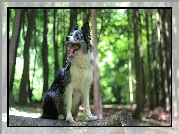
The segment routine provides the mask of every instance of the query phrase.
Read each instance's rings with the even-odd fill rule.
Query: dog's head
[[[66,42],[68,46],[68,57],[70,57],[74,54],[73,53],[80,49],[81,50],[85,53],[86,52],[88,52],[88,48],[89,49],[91,45],[90,44],[90,33],[89,22],[87,21],[84,25],[79,31],[78,26],[76,23],[74,26],[73,33],[72,31],[71,35],[66,37]]]

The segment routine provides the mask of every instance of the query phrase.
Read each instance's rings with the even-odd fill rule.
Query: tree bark
[[[24,53],[23,51],[24,57],[24,66],[21,80],[20,87],[19,100],[19,104],[22,105],[26,105],[27,103],[27,85],[29,81],[29,50],[31,42],[32,34],[32,32],[35,26],[35,18],[37,13],[37,9],[32,9],[30,12],[30,14],[28,18],[28,21],[27,34],[25,38]]]
[[[48,57],[48,53],[47,38],[47,31],[48,33],[47,29],[48,31],[47,22],[48,24],[47,19],[47,14],[48,10],[46,9],[43,10],[44,16],[44,27],[43,38],[42,51],[42,55],[43,71],[43,76],[44,80],[43,85],[43,93],[45,93],[48,89],[48,76],[49,72]]]
[[[172,58],[171,51],[172,45],[171,44],[171,40],[172,42],[171,37],[171,9],[167,9],[167,22],[168,26],[167,24],[168,30],[168,34],[167,36],[167,31],[165,32],[168,39],[168,46],[167,44],[168,48],[167,53],[168,65],[167,63],[168,67],[168,87],[170,95],[171,97],[171,68],[172,70],[171,66],[172,62],[171,64],[171,56]],[[170,102],[171,104],[171,100],[170,98]]]
[[[157,37],[158,37],[157,42],[158,42],[158,53],[159,53],[159,58],[161,58],[161,56],[160,56],[161,54],[160,54],[161,52],[160,52],[161,34],[160,34],[160,22],[161,22],[161,18],[159,13],[159,10],[157,11],[157,13],[156,13],[156,19],[157,19]],[[160,84],[160,86],[162,90],[162,85]],[[161,73],[161,71],[159,73],[161,77],[161,74],[160,74]],[[161,61],[159,60],[159,64]],[[161,84],[162,80],[160,81]],[[162,78],[161,79],[162,79]],[[157,97],[157,96],[156,96]],[[157,98],[156,99],[157,99]]]
[[[142,95],[143,99],[142,98],[143,102],[142,104],[144,108],[144,104],[147,103],[145,101],[146,87],[145,73],[144,70],[145,67],[144,62],[144,55],[143,48],[142,33],[142,22],[140,12],[139,14],[139,21],[140,31],[139,29],[140,36],[140,40],[139,47],[140,57],[141,71],[141,81],[142,87],[143,97]]]
[[[162,45],[162,54],[163,60],[164,60],[162,65],[162,69],[164,73],[164,84],[163,82],[165,89],[165,107],[166,111],[170,111],[171,109],[171,95],[169,89],[170,85],[169,87],[169,65],[167,64],[172,64],[168,62],[170,62],[170,58],[172,58],[168,56],[170,55],[169,52],[170,51],[169,48],[170,44],[169,43],[169,35],[168,26],[169,28],[168,23],[168,18],[167,20],[169,13],[168,15],[167,9],[163,9],[162,21],[163,23],[162,22],[162,27],[163,33],[162,31],[163,37],[163,39],[164,41]]]
[[[35,49],[34,47],[35,51],[34,64],[33,70],[33,74],[31,83],[32,85],[32,89],[30,90],[33,90],[34,82],[34,78],[36,73],[36,69],[37,55],[38,51],[37,50],[37,37],[38,39],[36,32],[37,30],[35,26],[34,33],[34,37],[35,35],[34,40],[34,45]]]
[[[70,26],[68,31],[68,35],[70,35],[70,34],[73,30],[74,24],[77,24],[77,9],[70,9]],[[69,5],[73,6],[72,3]]]
[[[161,79],[160,86],[162,90],[162,105],[164,108],[165,102],[165,98],[164,83],[163,85],[164,81],[164,74],[162,68],[163,64],[162,66],[163,62],[162,51],[162,46],[163,40],[162,33],[161,28],[162,30],[162,10],[158,9],[158,27],[157,25],[158,29],[157,27],[158,31],[158,45],[159,43],[158,47],[159,51],[159,55],[160,69],[160,73]]]
[[[137,82],[136,85],[136,100],[137,106],[136,110],[134,114],[136,117],[140,117],[141,113],[143,109],[143,102],[144,102],[143,98],[143,94],[141,80],[141,71],[140,60],[139,49],[138,34],[138,21],[139,13],[137,9],[134,9],[133,12],[134,28],[134,37],[135,53],[135,66],[136,82]]]
[[[59,71],[58,57],[58,47],[56,37],[56,19],[57,9],[54,9],[54,18],[53,31],[53,35],[54,49],[54,58],[55,62],[54,60],[55,64],[54,68],[55,74]]]
[[[96,16],[96,11],[95,9],[91,9],[92,23],[92,36],[93,40],[94,52],[94,85],[93,83],[94,87],[93,89],[94,103],[94,107],[95,113],[99,119],[102,119],[103,115],[102,117],[102,104],[100,94],[100,90],[99,77],[98,62],[98,55],[97,40],[97,31]]]
[[[129,66],[128,70],[129,74],[129,89],[130,99],[130,103],[133,104],[134,102],[133,88],[132,81],[132,62],[131,57],[132,59],[131,52],[131,44],[130,40],[131,36],[130,32],[131,24],[130,26],[131,22],[130,16],[131,14],[129,9],[127,10],[128,22],[128,62]]]
[[[152,23],[152,19],[151,15],[152,17],[152,13],[150,10],[150,13],[148,9],[147,11],[146,16],[146,23],[147,39],[147,48],[148,64],[148,82],[149,98],[149,103],[150,101],[149,105],[150,109],[154,109],[154,98],[153,93],[152,78],[153,74],[152,70],[151,61],[151,45],[150,41],[151,37],[150,39],[151,35],[149,33],[149,29],[151,28],[153,24]],[[150,26],[149,24],[150,21]]]
[[[10,93],[9,91],[10,95],[9,93],[10,97],[11,95],[10,100],[11,98],[10,102],[13,106],[14,102],[13,89],[14,77],[15,73],[16,59],[17,53],[17,49],[19,45],[19,41],[20,35],[21,26],[23,23],[24,19],[24,15],[27,9],[24,10],[23,8],[21,12],[20,23],[18,37],[16,43],[16,45],[14,57],[14,63],[13,67],[12,72],[10,83],[10,88],[9,86]]]
[[[10,105],[12,100],[13,101],[11,86],[11,81],[13,76],[14,70],[13,72],[13,68],[15,65],[16,53],[18,36],[20,32],[20,23],[21,9],[16,9],[15,14],[14,24],[13,28],[13,32],[12,37],[10,41],[9,48],[9,101]]]
[[[151,11],[150,13],[151,27],[150,27],[152,32],[151,35],[151,42],[149,50],[150,49],[149,51],[151,51],[150,56],[152,60],[151,59],[150,65],[151,63],[150,67],[152,68],[150,68],[151,78],[150,76],[151,81],[150,96],[150,104],[151,102],[150,107],[151,109],[155,109],[153,108],[156,107],[156,100],[154,94],[156,95],[154,91],[159,89],[155,89],[156,87],[155,75],[156,72],[155,65],[156,67],[155,63],[156,65],[155,61],[156,57],[155,59],[155,49],[154,51],[155,44],[154,46],[155,42],[154,39],[155,41],[154,34],[155,34],[154,29],[154,23],[153,16],[153,12]],[[153,63],[152,61],[153,59]]]
[[[167,70],[168,72],[167,53],[168,50],[166,49],[169,44],[168,40],[167,39],[166,32],[168,32],[165,25],[167,25],[166,18],[165,20],[166,14],[165,10],[158,10],[159,18],[159,22],[161,23],[157,24],[160,26],[158,26],[159,28],[158,32],[160,32],[160,40],[159,47],[160,51],[159,53],[160,57],[160,61],[161,67],[160,69],[162,81],[161,80],[162,94],[162,107],[163,105],[166,109],[166,111],[169,111],[171,107],[170,102],[170,97],[168,81],[169,82],[168,80],[170,76],[168,76],[168,74]]]
[[[171,107],[171,20],[170,9],[165,9],[165,13],[166,15],[164,23],[165,21],[165,30],[164,34],[165,42],[166,60],[166,65],[167,73],[166,77],[167,75],[167,84],[168,88],[167,86],[168,89],[166,93],[166,106],[167,104],[166,109],[168,111],[170,111]]]

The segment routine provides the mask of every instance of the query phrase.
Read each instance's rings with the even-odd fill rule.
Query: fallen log
[[[124,129],[126,134],[135,134],[137,133],[136,130],[131,126],[133,126],[133,122],[132,118],[129,113],[125,110],[123,110],[114,114],[102,119],[98,119],[93,121],[83,122],[79,122],[69,123],[64,120],[54,120],[46,119],[36,118],[26,117],[11,115],[9,115],[9,126],[61,126],[66,127],[71,126],[69,127],[76,126],[111,126],[130,126],[132,127],[123,127],[126,129]]]

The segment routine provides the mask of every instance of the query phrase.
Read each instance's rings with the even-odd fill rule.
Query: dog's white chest
[[[91,53],[89,51],[87,54],[83,54],[80,50],[79,52],[75,53],[73,58],[71,62],[70,74],[71,78],[71,82],[72,82],[75,89],[80,89],[84,87],[86,85],[90,86],[92,82],[93,78],[93,66],[91,62],[91,58],[93,57]]]

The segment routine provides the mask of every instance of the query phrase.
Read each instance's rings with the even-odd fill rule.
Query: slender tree
[[[127,10],[128,20],[128,62],[129,66],[128,70],[129,74],[129,87],[130,99],[130,103],[133,104],[134,102],[133,90],[132,86],[133,88],[132,81],[132,61],[131,57],[132,59],[131,48],[131,44],[130,40],[131,36],[130,32],[131,24],[130,26],[131,22],[131,18],[130,20],[131,13],[129,9]]]
[[[165,78],[163,71],[162,66],[163,68],[163,64],[162,49],[163,38],[162,33],[162,10],[158,9],[158,17],[159,15],[158,22],[158,37],[159,51],[160,49],[159,53],[160,61],[159,59],[160,63],[161,67],[160,65],[160,71],[161,79],[160,86],[162,90],[162,105],[164,108],[165,104],[165,96],[164,83],[163,85],[164,81],[164,76]]]
[[[98,54],[97,41],[98,43],[97,38],[97,30],[96,15],[96,9],[91,9],[92,23],[92,36],[93,40],[94,52],[94,85],[93,89],[94,103],[94,107],[95,113],[100,120],[103,117],[102,112],[102,105],[100,93],[100,87],[99,78],[100,80],[99,76],[98,63]]]
[[[75,23],[76,25],[77,22],[77,9],[70,9],[70,26],[68,32],[68,34],[69,36],[72,31]]]
[[[171,107],[171,20],[170,9],[165,9],[166,14],[165,23],[165,31],[164,33],[166,45],[165,46],[166,56],[167,62],[166,60],[167,74],[167,80],[168,82],[167,81],[168,87],[167,86],[168,90],[169,91],[166,91],[167,96],[166,101],[166,111],[170,111]]]
[[[143,104],[144,106],[145,102],[145,98],[146,86],[145,74],[144,70],[145,66],[144,61],[144,52],[143,45],[142,32],[142,28],[143,30],[142,26],[143,28],[142,21],[142,14],[139,13],[139,35],[140,39],[139,37],[140,40],[139,45],[140,51],[139,49],[140,53],[140,57],[141,69],[141,80],[142,88],[143,96],[142,96],[144,101]]]
[[[138,27],[139,11],[136,9],[134,9],[133,12],[134,29],[134,37],[135,53],[135,66],[136,82],[136,101],[137,105],[136,112],[135,110],[134,116],[139,117],[140,117],[140,115],[143,109],[143,105],[144,101],[143,98],[143,94],[141,80],[141,68],[140,59],[139,48],[138,33],[139,32]]]
[[[31,100],[31,98],[30,97],[32,97],[33,84],[34,85],[34,78],[35,78],[35,74],[36,74],[37,53],[39,52],[37,51],[37,34],[36,34],[37,28],[36,28],[36,24],[35,24],[35,29],[34,29],[34,46],[35,48],[34,49],[35,49],[35,57],[34,58],[33,76],[32,77],[31,85],[32,85],[31,91],[30,90],[28,90],[29,100]],[[29,91],[30,91],[30,92]]]
[[[55,67],[54,65],[55,75],[59,70],[58,57],[58,47],[56,37],[56,21],[57,9],[54,9],[54,16],[53,29],[53,36],[54,50],[54,57]]]
[[[154,75],[154,68],[152,60],[153,60],[153,56],[154,54],[152,53],[153,49],[154,38],[153,33],[154,35],[154,30],[153,30],[154,28],[153,13],[154,12],[150,11],[150,29],[152,32],[152,34],[150,34],[150,39],[151,45],[150,43],[148,50],[149,48],[150,53],[149,51],[150,55],[149,54],[150,62],[150,72],[151,74],[149,79],[152,79],[150,80],[151,84],[150,82],[150,87],[149,91],[151,92],[149,92],[150,98],[150,108],[153,109],[155,108],[155,102],[154,89],[155,91],[154,82],[155,84]]]
[[[158,50],[158,54],[160,59],[159,62],[160,66],[161,64],[161,50],[160,52],[161,46],[161,38],[160,27],[161,23],[160,25],[161,21],[160,23],[161,19],[161,17],[159,11],[159,9],[156,13],[157,27],[157,36],[158,48],[157,46]],[[161,90],[162,89],[163,91],[163,87],[162,84],[161,84],[163,80],[160,80],[159,86]],[[162,76],[161,72],[162,74],[162,68],[159,72],[160,77]],[[157,99],[158,95],[156,95],[156,96],[156,101],[158,98]],[[158,93],[159,95],[159,90]],[[161,79],[163,79],[162,77]]]
[[[168,44],[169,36],[166,35],[169,33],[168,28],[168,22],[167,22],[168,20],[166,18],[167,14],[167,10],[165,9],[163,9],[162,12],[162,30],[161,28],[162,34],[162,39],[163,43],[161,43],[162,55],[163,62],[162,67],[162,71],[164,75],[164,79],[163,83],[165,92],[165,109],[166,111],[170,111],[171,109],[170,97],[168,76],[168,71],[169,73],[168,68],[169,66],[167,65],[168,61],[168,57],[170,56],[167,56],[167,54],[168,52],[166,51],[170,51],[166,48],[168,48]]]
[[[24,20],[24,15],[27,10],[28,9],[22,9],[21,12],[20,23],[18,37],[17,38],[15,51],[14,62],[12,72],[10,83],[10,88],[9,86],[10,92],[11,94],[12,92],[12,94],[9,95],[12,97],[11,100],[12,103],[14,99],[13,100],[14,97],[13,96],[13,87],[14,83],[13,85],[14,80],[15,70],[16,63],[17,51],[18,46],[19,46],[20,32],[22,24],[25,23]]]
[[[168,83],[169,87],[168,88],[171,96],[171,63],[172,65],[171,60],[171,47],[172,49],[171,40],[171,9],[167,9],[167,24],[169,25],[166,25],[166,29],[167,29],[167,26],[168,28],[168,33],[167,35],[167,30],[165,31],[165,33],[168,39],[168,44],[167,47],[168,45],[167,49],[169,50],[166,50],[167,52],[168,65],[167,63],[168,67]],[[170,101],[171,103],[171,98]]]
[[[19,100],[19,104],[22,105],[26,105],[27,103],[27,90],[29,79],[29,55],[30,57],[29,53],[30,43],[31,45],[32,32],[35,26],[35,18],[37,13],[37,9],[34,9],[30,10],[30,13],[28,18],[28,22],[27,33],[25,38],[24,53],[23,51],[24,59],[24,66],[21,80],[20,87]]]
[[[43,93],[45,93],[48,89],[48,78],[49,72],[48,57],[48,51],[47,38],[48,26],[47,28],[48,21],[47,23],[48,17],[47,19],[48,15],[47,17],[48,10],[46,9],[43,10],[44,18],[43,16],[44,26],[43,38],[42,49],[42,55],[43,71],[43,79],[44,77],[43,86]]]
[[[13,72],[13,67],[15,63],[15,59],[17,46],[18,43],[17,43],[19,32],[20,34],[20,23],[21,9],[16,9],[15,12],[15,17],[14,21],[13,32],[12,37],[9,44],[9,95],[10,93],[9,98],[9,102],[10,104],[13,99],[12,96],[12,91],[10,87],[10,85],[12,78],[13,74],[14,70]]]
[[[152,50],[152,56],[153,64],[152,62],[153,66],[152,71],[153,72],[153,76],[152,78],[154,82],[153,83],[153,93],[154,95],[155,93],[155,97],[153,94],[154,97],[153,96],[154,102],[154,106],[156,106],[154,107],[159,106],[159,89],[158,85],[157,72],[158,74],[157,67],[157,55],[158,57],[157,50],[157,45],[156,41],[157,42],[155,37],[157,34],[156,35],[157,31],[157,25],[155,25],[156,23],[156,21],[152,19],[152,14],[151,17],[151,24],[154,24],[151,26],[152,36],[152,46],[151,44]]]

